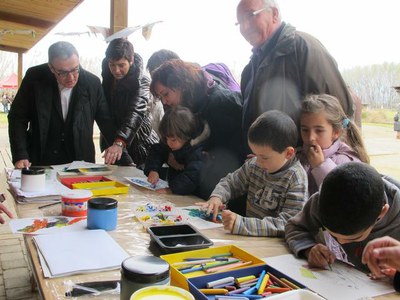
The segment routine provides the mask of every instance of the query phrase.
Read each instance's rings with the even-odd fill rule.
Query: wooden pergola
[[[13,52],[18,54],[18,85],[21,83],[23,66],[23,54],[30,50],[34,46],[60,22],[64,18],[81,4],[85,0],[54,0],[50,1],[46,0],[2,0],[0,7],[0,50],[4,51]],[[111,34],[127,27],[128,23],[128,0],[110,0],[110,34]]]

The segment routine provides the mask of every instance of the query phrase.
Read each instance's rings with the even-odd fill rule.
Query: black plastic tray
[[[192,226],[189,224],[180,224],[178,225],[150,226],[147,229],[149,233],[152,240],[158,244],[158,245],[164,252],[169,253],[185,251],[198,249],[207,248],[213,245],[213,242],[203,235]]]

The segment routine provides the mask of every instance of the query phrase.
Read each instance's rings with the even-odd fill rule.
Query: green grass
[[[393,119],[396,112],[396,110],[384,109],[368,109],[364,108],[362,112],[362,123],[384,124],[386,124],[392,126],[393,126],[394,119]]]
[[[2,112],[0,114],[0,127],[7,127],[8,125],[8,123],[7,114],[6,114]]]

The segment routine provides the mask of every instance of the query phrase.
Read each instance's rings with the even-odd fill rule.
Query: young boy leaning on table
[[[213,211],[214,220],[218,212],[222,208],[232,199],[241,199],[238,197],[247,194],[247,206],[246,217],[237,214],[229,210],[223,210],[221,215],[225,229],[234,234],[260,236],[283,236],[285,225],[288,219],[300,211],[308,197],[307,187],[308,183],[305,171],[295,156],[295,148],[298,141],[298,132],[294,121],[286,114],[276,110],[264,113],[256,119],[249,129],[248,138],[249,145],[255,156],[244,163],[240,168],[221,179],[206,203],[197,203],[209,212]]]
[[[302,211],[288,221],[285,230],[285,237],[287,244],[297,257],[306,257],[310,266],[325,268],[337,259],[347,262],[364,271],[368,271],[368,267],[364,263],[371,265],[366,258],[362,259],[363,250],[371,240],[387,235],[400,241],[400,183],[388,177],[382,176],[372,167],[367,164],[359,162],[349,162],[336,167],[324,179],[320,191],[312,195],[305,205]],[[336,245],[335,240],[341,245],[342,253],[338,253],[337,249],[330,249]],[[376,269],[371,271],[376,273]]]

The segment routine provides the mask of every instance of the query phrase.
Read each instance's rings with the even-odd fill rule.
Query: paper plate
[[[195,300],[193,295],[184,289],[173,286],[152,286],[146,287],[141,289],[137,291],[131,296],[130,300]]]
[[[270,299],[278,300],[276,299],[295,300],[325,300],[321,296],[308,290],[300,289],[296,289],[298,290],[294,290],[282,293],[279,295],[274,296]]]

